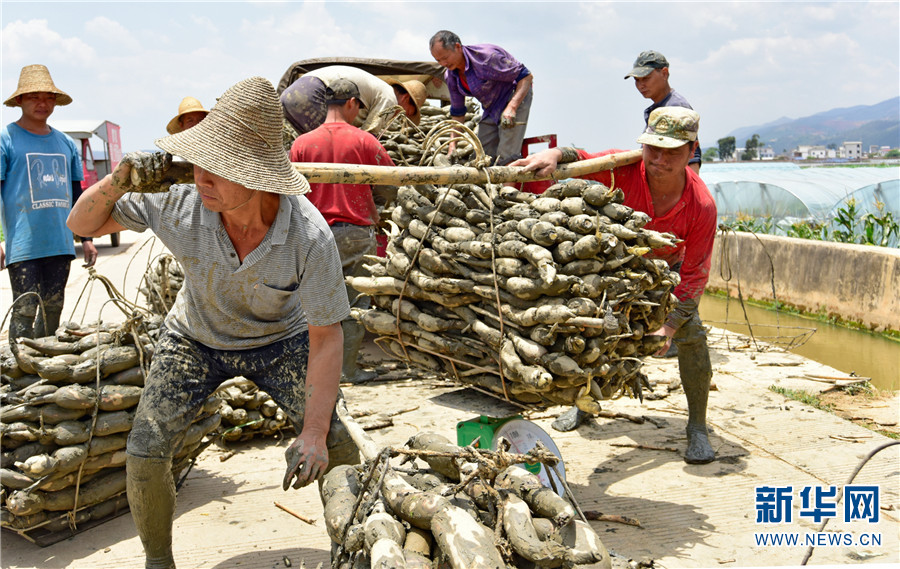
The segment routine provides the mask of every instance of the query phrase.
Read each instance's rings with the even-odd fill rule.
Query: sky
[[[526,136],[557,134],[559,143],[597,151],[609,148],[631,149],[643,128],[643,109],[650,104],[625,77],[639,53],[650,48],[664,54],[670,62],[670,83],[701,114],[700,141],[705,149],[737,128],[764,124],[784,117],[797,118],[840,107],[874,104],[900,95],[900,1],[879,2],[409,2],[53,2],[0,0],[0,92],[4,100],[15,92],[21,67],[35,63],[47,65],[57,86],[73,98],[73,104],[57,108],[50,120],[112,121],[120,126],[124,152],[153,149],[184,95],[195,96],[208,108],[232,85],[250,76],[263,76],[275,84],[295,61],[318,57],[373,57],[413,61],[432,61],[427,42],[436,30],[448,29],[458,34],[464,44],[491,43],[501,46],[526,65],[534,75],[534,100]],[[0,106],[3,125],[19,119],[19,109]]]

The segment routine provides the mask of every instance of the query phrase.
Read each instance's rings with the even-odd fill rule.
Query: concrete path
[[[680,459],[685,443],[686,401],[677,383],[677,362],[652,358],[644,365],[655,390],[644,402],[624,398],[606,403],[603,409],[645,419],[641,424],[622,418],[596,418],[571,433],[558,433],[549,426],[559,407],[530,417],[554,438],[565,462],[566,478],[582,509],[636,518],[642,527],[599,521],[591,522],[622,567],[626,560],[653,560],[657,567],[746,567],[799,565],[807,549],[803,541],[820,526],[802,515],[801,491],[808,487],[813,494],[831,486],[842,487],[866,453],[891,440],[824,412],[784,398],[768,388],[773,385],[816,392],[830,386],[800,377],[841,375],[838,371],[784,352],[751,352],[742,338],[714,329],[711,333],[716,390],[710,393],[710,419],[718,460],[708,465],[687,465]],[[268,439],[208,449],[199,459],[179,493],[175,524],[175,552],[179,568],[264,568],[329,566],[329,542],[321,518],[321,507],[315,487],[283,492],[280,486],[284,468],[283,452],[289,441]],[[417,379],[344,387],[350,409],[384,413],[407,411],[393,417],[393,426],[369,432],[380,445],[400,446],[416,431],[436,431],[454,440],[456,423],[502,405],[495,400],[443,381]],[[842,501],[821,539],[850,540],[848,545],[816,547],[809,563],[815,565],[900,564],[898,510],[900,506],[900,445],[878,453],[860,472],[853,484],[879,486],[878,521],[845,521]],[[43,549],[12,533],[3,532],[0,547],[2,567],[56,569],[143,568],[142,549],[128,513]],[[136,254],[146,237],[125,231],[120,253],[112,257],[110,247],[102,247],[98,270],[134,298],[134,286],[151,254],[148,247]],[[757,523],[757,487],[792,487],[792,523]],[[757,540],[774,533],[798,535],[801,546],[761,545]],[[75,263],[64,319],[85,284]],[[317,522],[311,526],[277,507],[276,503]],[[91,299],[87,314],[95,314],[103,299]],[[8,279],[1,279],[0,295],[8,295]],[[133,258],[131,270],[123,282],[125,266]],[[9,300],[0,296],[5,313]]]

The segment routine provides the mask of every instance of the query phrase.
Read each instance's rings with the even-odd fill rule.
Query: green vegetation
[[[756,159],[758,152],[758,148],[762,148],[762,144],[760,143],[758,134],[754,134],[751,138],[745,141],[745,147],[744,151],[741,155],[741,160],[747,161]]]
[[[735,136],[730,136],[718,140],[717,143],[719,157],[724,161],[731,159],[736,148]]]
[[[798,238],[887,247],[893,242],[900,244],[900,225],[891,212],[885,210],[885,204],[876,201],[876,212],[862,213],[858,208],[858,203],[850,197],[838,211],[830,223],[823,223],[807,220],[795,222],[787,226],[776,224],[770,216],[755,217],[739,213],[735,219],[726,218],[720,222],[720,227],[737,231],[770,234],[780,234]]]
[[[818,395],[802,390],[795,390],[772,385],[769,390],[782,395],[787,398],[830,413],[834,413],[834,405],[832,404],[823,402]]]

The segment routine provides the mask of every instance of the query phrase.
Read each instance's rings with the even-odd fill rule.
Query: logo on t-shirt
[[[53,154],[27,153],[26,158],[28,169],[28,175],[32,206],[32,209],[58,208],[70,208],[69,189],[70,183],[66,158],[63,154]]]

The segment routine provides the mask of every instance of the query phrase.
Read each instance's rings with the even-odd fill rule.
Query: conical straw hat
[[[208,114],[209,111],[204,108],[198,99],[190,96],[183,98],[178,108],[178,114],[168,122],[166,129],[169,134],[175,134],[182,131],[183,128],[179,120],[183,115],[193,112],[202,112]]]
[[[418,126],[421,119],[421,107],[425,102],[427,98],[427,93],[425,85],[421,81],[415,80],[410,80],[405,82],[401,82],[392,78],[388,78],[386,82],[391,85],[397,85],[403,88],[409,94],[416,111],[415,115],[410,118],[413,123]]]
[[[176,134],[158,139],[154,142],[162,150],[181,157],[209,172],[250,189],[292,195],[306,194],[310,189],[307,180],[293,168],[282,143],[283,110],[273,85],[263,77],[253,77],[239,82],[224,93],[202,121],[193,127]]]
[[[12,107],[21,106],[15,99],[20,96],[28,93],[47,92],[57,94],[56,105],[62,106],[70,104],[73,100],[70,96],[56,87],[46,66],[39,64],[34,64],[23,67],[20,73],[17,90],[3,103],[7,106]]]

